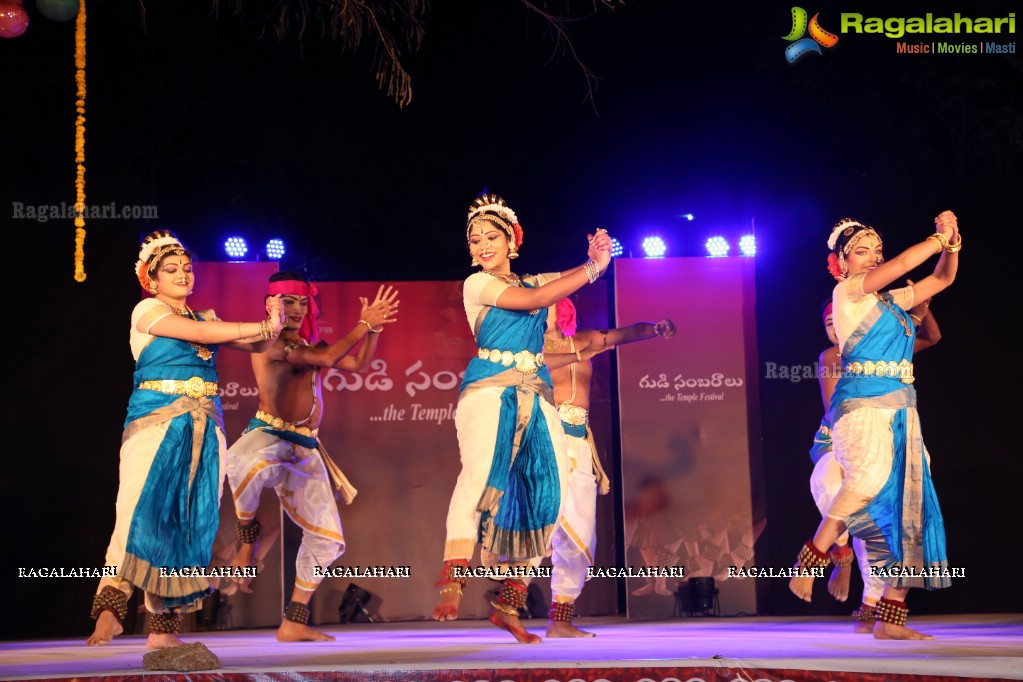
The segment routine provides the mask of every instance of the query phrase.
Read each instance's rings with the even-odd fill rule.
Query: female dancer
[[[215,360],[219,345],[251,352],[262,352],[279,335],[282,325],[279,296],[267,300],[268,319],[249,323],[219,321],[212,311],[195,312],[185,303],[194,285],[191,255],[172,232],[155,231],[141,245],[135,272],[142,287],[154,296],[138,303],[132,314],[130,341],[136,367],[121,448],[115,527],[106,552],[106,565],[118,567],[117,576],[102,578],[90,612],[97,625],[87,645],[103,645],[122,632],[128,599],[134,585],[144,590],[149,622],[148,648],[163,648],[182,644],[177,635],[181,613],[197,610],[211,589],[206,577],[189,574],[209,565],[217,526],[226,450]]]
[[[935,219],[937,232],[888,261],[883,258],[881,236],[872,228],[847,218],[837,223],[829,239],[829,269],[839,282],[833,292],[834,326],[842,352],[843,373],[837,384],[828,411],[832,421],[835,456],[846,475],[814,537],[801,548],[796,567],[823,568],[830,562],[829,548],[845,530],[863,540],[872,566],[884,570],[884,596],[879,600],[873,634],[878,639],[925,639],[929,637],[904,626],[908,612],[904,601],[910,587],[941,588],[950,585],[943,523],[922,441],[913,383],[914,326],[906,311],[918,300],[927,300],[953,283],[962,244],[955,214],[946,210]],[[934,272],[911,286],[882,293],[881,289],[940,252]],[[803,600],[810,601],[814,577],[801,572],[790,580],[790,589]]]
[[[528,568],[537,566],[547,551],[559,517],[568,471],[563,431],[554,403],[551,379],[542,354],[548,307],[598,278],[610,263],[610,239],[603,229],[590,236],[587,263],[563,273],[522,278],[512,273],[510,261],[518,257],[523,234],[515,213],[497,195],[482,195],[473,202],[468,212],[466,236],[473,265],[483,269],[467,278],[462,291],[466,313],[479,350],[466,369],[455,417],[462,467],[449,506],[440,599],[432,617],[437,620],[454,620],[476,542],[482,543],[481,560],[491,577],[504,578],[500,594],[492,604],[489,622],[512,633],[520,643],[536,643],[541,639],[523,630],[517,611],[526,603]]]
[[[833,345],[820,353],[819,360],[819,381],[825,412],[809,454],[814,467],[810,480],[811,493],[821,514],[825,516],[842,483],[843,472],[834,455],[831,433],[831,421],[827,411],[841,372],[841,354],[833,322],[833,304],[830,297],[822,307],[824,325],[827,336]],[[848,596],[850,576],[853,560],[857,562],[864,588],[860,608],[852,613],[855,633],[871,633],[875,621],[877,600],[882,596],[884,583],[879,576],[871,576],[869,560],[862,541],[855,537],[850,548],[848,532],[843,532],[831,549],[831,558],[834,568],[828,583],[828,591],[838,601],[845,602]],[[909,313],[917,328],[913,355],[939,342],[942,334],[929,308],[930,298],[912,307]]]

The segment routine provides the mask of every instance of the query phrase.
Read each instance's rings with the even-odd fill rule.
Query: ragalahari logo
[[[834,47],[838,42],[838,36],[822,28],[818,20],[819,14],[816,14],[807,22],[807,13],[803,8],[793,6],[792,11],[792,27],[790,33],[782,38],[792,43],[785,48],[785,55],[788,62],[794,64],[805,56],[811,53],[822,54],[821,47],[828,48]],[[804,36],[808,31],[809,37]]]

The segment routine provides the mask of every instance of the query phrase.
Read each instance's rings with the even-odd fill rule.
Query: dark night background
[[[289,249],[283,265],[322,280],[383,281],[461,279],[469,273],[463,226],[467,203],[485,188],[507,198],[526,230],[520,272],[554,270],[583,261],[586,231],[603,225],[634,253],[647,230],[666,236],[670,255],[701,255],[705,237],[724,233],[734,240],[754,223],[757,240],[757,333],[761,366],[808,364],[827,344],[817,308],[834,284],[824,267],[831,224],[847,215],[879,227],[889,256],[927,236],[939,211],[955,210],[965,237],[958,281],[932,304],[944,336],[940,344],[917,358],[920,411],[947,526],[950,565],[965,567],[967,577],[941,593],[911,593],[914,614],[1023,612],[1023,598],[1010,561],[1019,536],[1018,488],[1022,469],[1011,425],[1018,418],[1020,370],[1011,344],[1023,200],[1023,63],[1018,55],[897,55],[892,38],[844,34],[836,47],[790,65],[783,57],[791,2],[718,3],[636,0],[614,7],[575,4],[588,17],[569,28],[580,57],[600,79],[592,107],[578,66],[556,50],[546,25],[516,0],[434,4],[427,15],[424,45],[404,61],[413,78],[413,101],[401,110],[373,82],[370,41],[354,54],[313,30],[302,41],[262,36],[258,1],[243,16],[201,0],[88,4],[87,204],[156,205],[158,221],[93,220],[87,224],[86,283],[73,282],[74,227],[70,221],[11,220],[13,202],[33,205],[74,203],[74,21],[50,22],[25,0],[33,20],[24,36],[0,41],[0,204],[12,309],[7,315],[9,438],[0,486],[7,524],[2,563],[6,612],[0,636],[9,639],[86,635],[93,580],[16,579],[18,566],[99,566],[113,521],[118,446],[132,367],[127,341],[127,315],[140,294],[132,272],[140,237],[154,228],[173,228],[202,260],[219,260],[224,237],[237,232],[257,243],[282,235]],[[822,411],[816,381],[761,380],[761,416],[769,526],[758,548],[758,564],[786,566],[820,520],[807,489],[811,466],[806,454]],[[951,15],[1004,17],[1019,6],[1012,2],[862,2],[801,4],[836,33],[842,10],[882,16]],[[846,614],[855,606],[833,602],[819,580],[813,605],[802,604],[773,579],[758,610],[764,615]]]

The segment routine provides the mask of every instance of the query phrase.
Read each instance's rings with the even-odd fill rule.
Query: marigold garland
[[[77,174],[75,184],[76,190],[75,213],[75,268],[74,279],[81,283],[87,278],[84,267],[85,214],[85,121],[86,78],[85,74],[86,58],[86,0],[80,0],[76,22],[75,49],[76,82],[77,86],[76,99],[76,109],[75,158]]]

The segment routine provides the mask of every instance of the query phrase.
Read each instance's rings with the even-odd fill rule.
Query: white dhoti
[[[822,456],[815,465],[810,480],[811,493],[822,517],[826,516],[843,482],[843,471],[836,458],[832,449]],[[853,536],[852,545],[864,587],[862,602],[871,605],[875,604],[883,592],[884,582],[879,578],[870,574],[870,564],[863,541]],[[849,543],[849,533],[845,531],[835,542],[840,545]]]
[[[586,581],[589,567],[593,565],[597,539],[596,518],[597,481],[593,469],[593,453],[589,440],[584,437],[565,435],[570,469],[568,480],[568,489],[562,509],[561,519],[552,539],[552,576],[551,587],[554,601],[574,601],[580,594]]]
[[[302,529],[303,535],[296,559],[296,587],[313,592],[324,578],[313,569],[330,566],[345,550],[345,542],[330,477],[318,451],[293,443],[261,429],[255,429],[245,433],[227,452],[227,469],[237,515],[243,521],[255,518],[263,488],[273,487],[289,517]]]

